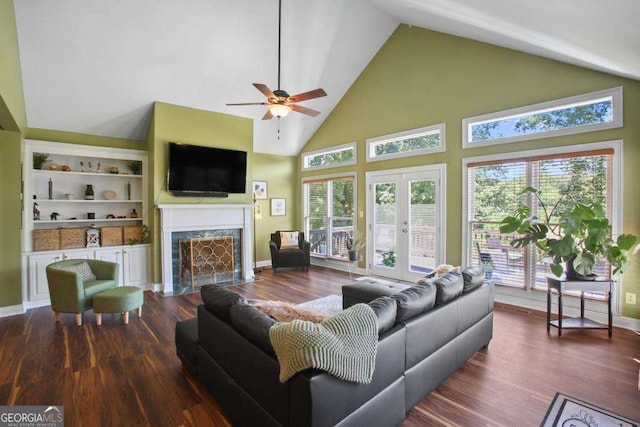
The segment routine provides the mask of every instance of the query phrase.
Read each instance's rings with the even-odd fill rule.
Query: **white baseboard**
[[[362,275],[366,275],[366,270],[358,267],[353,263],[341,261],[338,261],[327,259],[312,258],[311,259],[311,264],[316,266],[329,268],[346,272],[354,274]]]
[[[14,305],[12,306],[0,307],[0,318],[24,314],[25,311],[22,305]]]

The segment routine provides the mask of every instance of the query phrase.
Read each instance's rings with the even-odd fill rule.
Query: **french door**
[[[367,173],[367,202],[368,270],[370,274],[399,280],[414,281],[433,271],[436,266],[444,262],[444,240],[442,236],[444,228],[444,165],[438,165],[389,171]]]

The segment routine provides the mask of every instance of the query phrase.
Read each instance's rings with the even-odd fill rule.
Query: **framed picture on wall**
[[[253,181],[253,195],[256,200],[266,200],[267,198],[267,182],[259,181]]]
[[[283,198],[272,198],[271,201],[271,216],[285,216],[286,214],[286,200]]]

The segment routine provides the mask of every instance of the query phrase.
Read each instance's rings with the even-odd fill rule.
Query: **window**
[[[346,239],[353,235],[355,220],[354,212],[355,188],[355,175],[329,177],[307,178],[303,180],[304,208],[305,215],[304,222],[305,234],[311,245],[311,255],[317,257],[344,259],[348,259],[348,252],[346,248]]]
[[[303,154],[302,161],[302,170],[307,170],[320,169],[339,166],[356,164],[356,143],[354,142],[334,147],[330,149],[324,149]]]
[[[369,139],[367,139],[367,162],[383,160],[394,158],[412,156],[430,153],[445,151],[445,125],[442,123],[437,125],[415,129]]]
[[[615,235],[619,226],[619,213],[616,190],[619,186],[620,142],[589,144],[561,149],[539,150],[509,156],[496,160],[485,158],[465,159],[467,192],[466,201],[466,251],[469,264],[482,265],[488,277],[498,285],[527,289],[546,290],[546,276],[552,274],[549,268],[550,261],[535,247],[516,249],[509,244],[515,235],[500,234],[499,223],[504,217],[513,213],[521,200],[520,191],[527,186],[532,186],[540,191],[545,204],[552,205],[563,195],[568,194],[580,202],[596,201],[603,204],[612,223]],[[610,267],[603,261],[596,265],[595,273],[603,277],[610,277]],[[534,205],[531,209],[534,216],[538,207]]]
[[[622,127],[622,87],[610,89],[504,111],[463,119],[463,148],[514,142],[618,127]]]

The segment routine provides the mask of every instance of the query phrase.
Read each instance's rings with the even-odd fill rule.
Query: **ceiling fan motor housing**
[[[274,90],[273,93],[276,97],[281,98],[289,98],[289,94],[287,92],[283,90],[277,89],[278,90]]]

